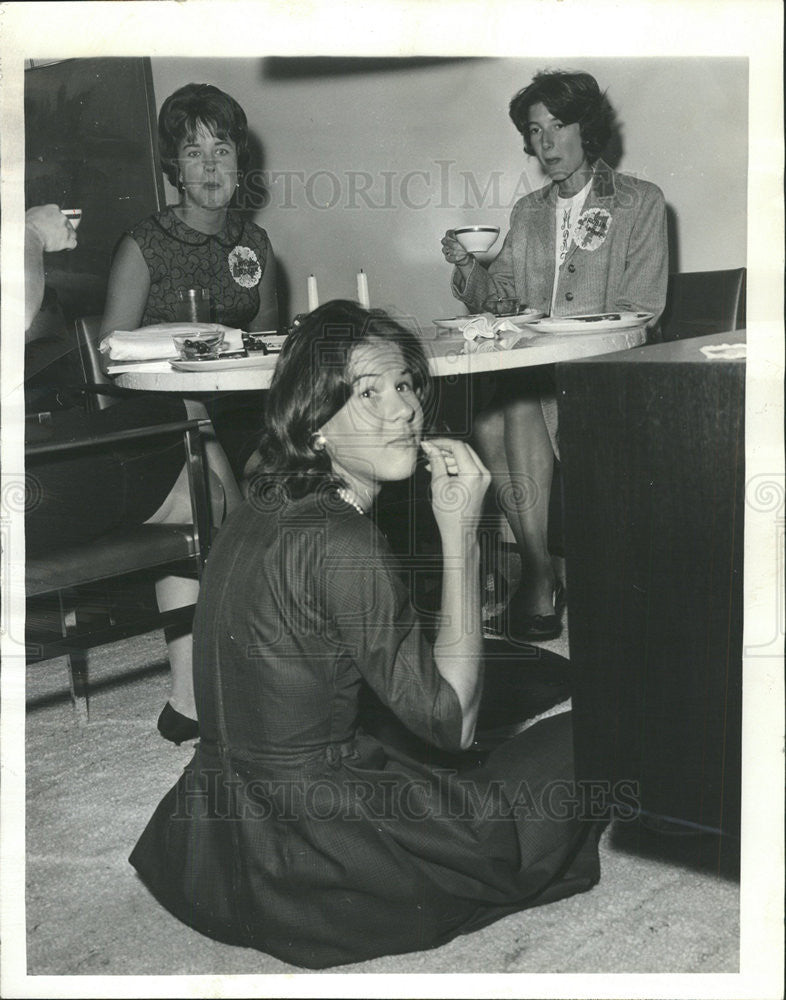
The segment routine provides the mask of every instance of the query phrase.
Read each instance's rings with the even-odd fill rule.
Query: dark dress
[[[187,226],[170,207],[137,223],[129,233],[139,246],[150,274],[150,290],[140,326],[179,320],[176,310],[177,289],[199,287],[210,290],[212,320],[230,327],[248,330],[260,307],[259,287],[270,259],[271,247],[266,231],[243,217],[237,210],[229,209],[224,227],[217,234],[207,235]],[[238,479],[242,477],[245,462],[256,446],[261,428],[265,394],[261,392],[225,393],[203,400],[220,442]]]
[[[390,954],[431,948],[507,914],[589,889],[598,879],[597,828],[578,819],[574,804],[569,713],[540,722],[492,752],[484,766],[453,771],[409,756],[358,727],[359,700],[365,685],[421,739],[448,752],[460,749],[461,713],[455,692],[437,671],[429,645],[386,542],[372,522],[336,498],[312,496],[280,506],[262,497],[244,504],[226,523],[211,551],[201,589],[194,630],[194,667],[201,740],[181,779],[163,799],[131,855],[131,861],[157,898],[184,922],[217,939],[257,948],[301,967],[320,968]]]
[[[214,313],[212,320],[231,327],[247,329],[259,310],[259,286],[266,268],[270,245],[266,232],[234,210],[229,210],[224,227],[216,234],[208,235],[195,230],[180,220],[172,208],[168,208],[139,222],[129,233],[139,246],[150,273],[150,290],[140,326],[176,321],[177,289],[199,287],[210,290]]]

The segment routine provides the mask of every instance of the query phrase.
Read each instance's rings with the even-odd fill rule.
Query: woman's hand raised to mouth
[[[449,539],[457,541],[468,533],[476,531],[484,498],[491,479],[490,474],[472,447],[466,443],[455,439],[439,437],[422,441],[421,446],[428,459],[428,467],[431,473],[431,502],[437,524],[444,541]]]

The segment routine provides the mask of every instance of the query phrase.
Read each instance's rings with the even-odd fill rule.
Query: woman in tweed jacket
[[[657,323],[665,304],[668,267],[665,201],[656,185],[613,170],[599,157],[611,134],[611,111],[595,80],[588,73],[541,73],[511,101],[510,116],[524,139],[524,150],[537,158],[550,183],[519,200],[513,208],[509,233],[497,258],[486,268],[465,252],[450,230],[441,241],[444,257],[456,266],[451,280],[454,293],[473,313],[481,310],[488,296],[515,297],[528,306],[554,316],[615,311],[643,311],[652,314],[651,326]],[[559,613],[562,593],[547,548],[547,523],[554,455],[558,456],[557,415],[552,372],[540,370],[534,374],[519,372],[500,381],[492,402],[475,418],[474,435],[478,451],[492,474],[499,501],[510,523],[522,560],[522,583],[508,610],[509,629],[516,638],[551,638],[559,632]]]

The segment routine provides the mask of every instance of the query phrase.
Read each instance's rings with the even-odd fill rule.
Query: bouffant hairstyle
[[[365,310],[349,300],[334,300],[321,306],[303,318],[284,342],[266,400],[265,425],[259,447],[262,460],[251,489],[274,482],[277,488],[285,486],[290,496],[300,497],[329,485],[343,485],[334,477],[329,456],[317,441],[319,429],[345,405],[352,392],[351,357],[358,346],[376,339],[394,343],[399,347],[407,368],[411,373],[414,390],[426,411],[431,401],[431,384],[427,361],[418,337],[380,309]]]
[[[160,111],[158,123],[159,149],[161,166],[168,180],[177,188],[179,173],[177,159],[179,146],[182,142],[193,140],[202,127],[221,140],[231,139],[236,145],[239,171],[245,171],[249,159],[247,118],[242,108],[234,98],[212,85],[190,83],[177,90],[165,100]]]
[[[595,79],[590,74],[581,72],[571,73],[559,71],[537,73],[531,83],[516,94],[510,103],[509,114],[517,129],[524,138],[524,149],[530,155],[535,155],[528,134],[528,123],[531,106],[541,102],[553,116],[565,124],[579,123],[583,148],[590,164],[597,160],[611,135],[613,116],[605,94],[601,92]]]

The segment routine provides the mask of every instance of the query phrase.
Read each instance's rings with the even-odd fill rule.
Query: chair
[[[680,273],[672,274],[669,278],[666,307],[661,323],[660,341],[670,341],[745,328],[745,298],[746,268],[732,270]]]
[[[210,425],[208,420],[184,420],[70,441],[35,443],[26,446],[26,465],[33,470],[36,462],[58,452],[81,450],[175,434],[182,435],[191,498],[192,522],[187,524],[146,524],[119,528],[83,545],[66,547],[26,562],[26,593],[28,608],[26,639],[28,664],[64,655],[68,658],[72,699],[80,723],[87,720],[87,676],[85,651],[95,646],[167,625],[190,621],[194,608],[182,608],[162,614],[155,610],[132,615],[124,621],[117,620],[117,610],[107,597],[111,581],[132,580],[131,575],[153,570],[158,577],[166,570],[171,573],[194,572],[199,579],[210,546],[212,526],[201,427]],[[44,598],[49,625],[36,628],[34,604]],[[91,584],[101,583],[99,594],[86,592]]]
[[[87,397],[87,410],[103,409],[113,405],[117,398],[128,395],[125,391],[116,387],[102,369],[99,349],[101,316],[77,317],[74,323],[74,333],[85,382],[89,386],[94,387],[94,391]]]

